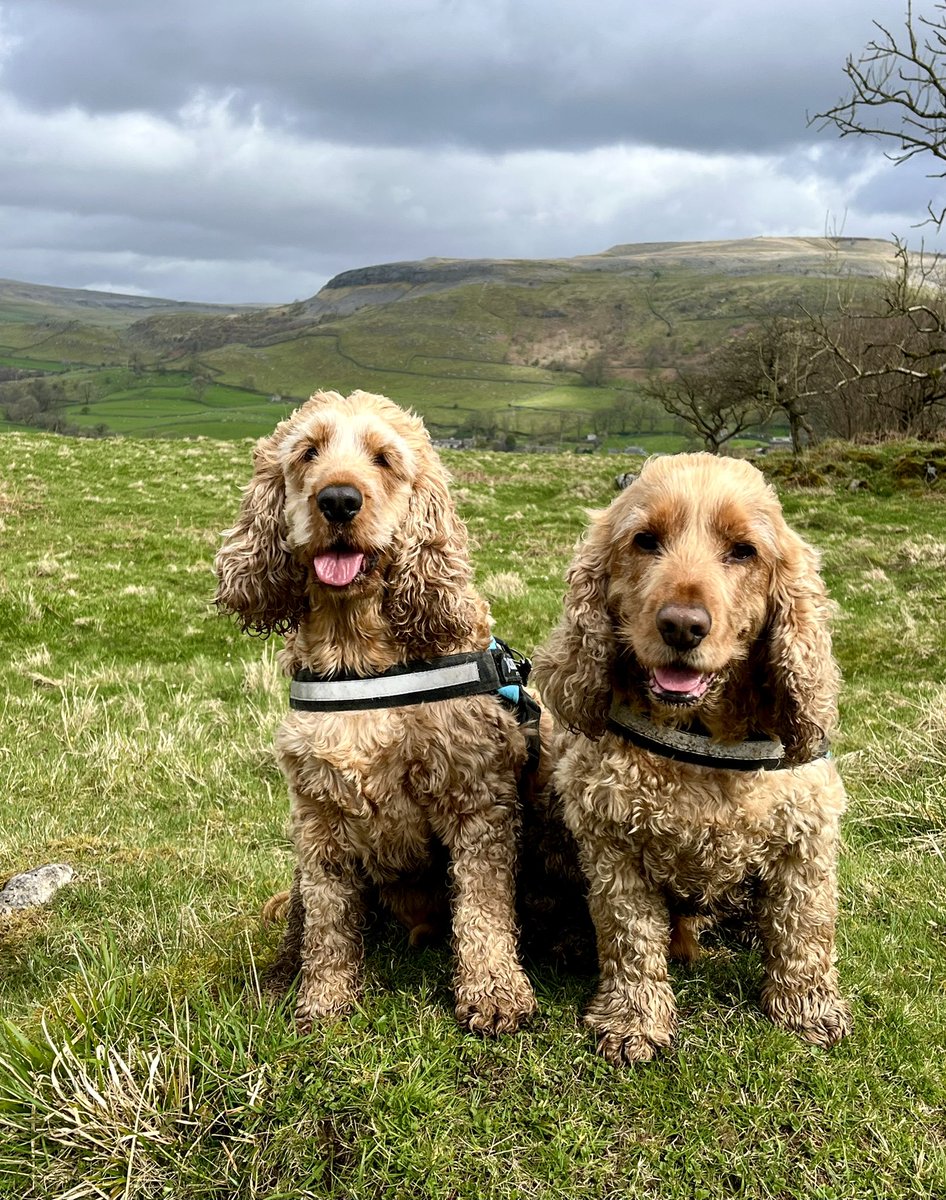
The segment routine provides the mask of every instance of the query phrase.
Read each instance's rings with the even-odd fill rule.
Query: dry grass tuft
[[[242,689],[250,695],[263,696],[272,700],[285,701],[288,691],[287,681],[279,667],[277,660],[277,648],[271,642],[267,642],[258,658],[247,660],[242,663],[243,678]]]
[[[525,592],[525,582],[518,573],[506,571],[493,573],[486,576],[481,583],[481,588],[486,597],[492,600],[501,599],[508,599],[523,596]]]
[[[946,566],[946,543],[930,534],[923,535],[905,540],[900,544],[896,559],[901,563],[933,567],[941,567]]]

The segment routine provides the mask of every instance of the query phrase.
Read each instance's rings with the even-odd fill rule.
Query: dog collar
[[[719,743],[708,735],[689,732],[657,724],[614,699],[609,714],[608,725],[611,730],[636,745],[665,758],[718,769],[743,771],[788,769],[795,765],[784,762],[784,747],[780,740],[761,737],[751,737],[739,743]],[[812,760],[827,756],[827,744]]]

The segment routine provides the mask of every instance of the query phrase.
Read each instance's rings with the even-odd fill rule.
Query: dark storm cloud
[[[171,114],[200,92],[231,96],[246,112],[259,105],[267,122],[350,145],[459,146],[492,153],[531,148],[578,149],[624,141],[702,150],[767,152],[805,137],[805,114],[838,99],[844,55],[866,43],[873,30],[863,0],[769,6],[748,0],[711,4],[698,0],[646,5],[619,0],[556,4],[534,0],[328,0],[275,3],[175,0],[155,5],[88,0],[21,0],[7,15],[8,32],[18,40],[3,77],[7,88],[31,106],[54,108],[75,104],[91,112],[148,111]],[[872,12],[899,21],[902,9],[896,0],[876,0]]]

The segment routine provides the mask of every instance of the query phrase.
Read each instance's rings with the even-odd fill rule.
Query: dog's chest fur
[[[824,759],[795,770],[767,773],[709,769],[665,760],[610,736],[595,744],[581,738],[569,753],[570,763],[558,773],[568,823],[580,844],[600,842],[624,848],[652,886],[697,907],[714,907],[739,892],[747,878],[765,878],[778,858],[812,837],[819,837],[827,822],[835,822],[843,808],[843,791],[832,763]]]
[[[276,735],[277,758],[290,784],[294,819],[300,819],[345,853],[357,857],[368,870],[380,878],[417,868],[429,859],[431,845],[448,816],[463,811],[464,796],[486,776],[499,772],[510,779],[525,757],[525,741],[513,717],[493,697],[485,696],[411,707],[338,714],[292,713]],[[444,707],[450,706],[450,721],[444,720]]]

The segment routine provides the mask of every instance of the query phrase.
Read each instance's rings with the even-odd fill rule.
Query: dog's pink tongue
[[[361,552],[330,552],[314,557],[314,567],[316,575],[320,582],[329,586],[340,587],[346,586],[352,582],[358,573],[362,565],[364,557]]]
[[[685,668],[665,667],[663,668],[654,668],[653,675],[658,686],[663,690],[669,692],[690,693],[698,690],[703,683],[704,677],[702,673]]]

